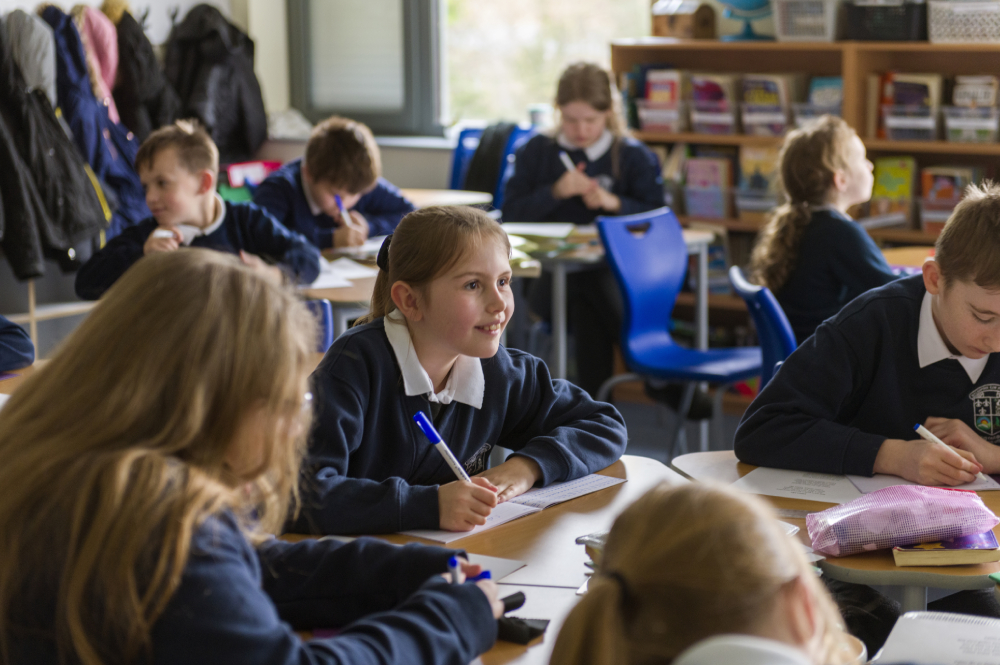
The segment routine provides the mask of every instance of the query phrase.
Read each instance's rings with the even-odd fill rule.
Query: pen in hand
[[[459,480],[470,481],[470,477],[440,436],[427,416],[422,411],[417,413],[412,417],[417,425],[442,456]]]
[[[914,431],[920,436],[927,441],[945,446],[949,445],[943,441],[922,425],[918,423],[914,427]],[[976,475],[978,480],[989,482],[990,480],[984,473],[980,472]]]

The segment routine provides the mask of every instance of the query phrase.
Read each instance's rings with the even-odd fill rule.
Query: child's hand
[[[553,196],[557,199],[564,199],[576,196],[581,196],[589,192],[598,187],[596,181],[587,176],[584,172],[587,163],[582,162],[577,165],[576,170],[568,170],[563,173],[553,186],[552,191]]]
[[[954,448],[923,440],[910,441],[887,439],[883,443],[875,459],[874,472],[879,473],[892,474],[920,484],[933,486],[944,485],[950,486],[973,482],[982,468],[972,453]]]
[[[514,498],[530,489],[542,476],[541,470],[537,462],[524,456],[514,455],[501,464],[478,475],[477,478],[485,478],[498,488],[498,499],[500,503]]]
[[[349,212],[354,226],[355,226],[362,230],[366,239],[367,239],[370,233],[370,227],[365,217],[359,212],[353,210]]]
[[[621,209],[621,199],[599,186],[583,195],[583,202],[589,209],[596,210],[602,210],[610,212],[619,212]]]
[[[144,255],[147,255],[158,252],[165,252],[177,250],[183,240],[183,236],[178,230],[165,227],[157,227],[149,236],[144,244],[143,251]],[[167,233],[173,234],[167,237]]]
[[[476,582],[476,584],[484,594],[490,604],[494,618],[498,619],[502,617],[504,612],[504,604],[499,598],[499,588],[497,584],[491,580],[481,580]]]
[[[338,218],[339,222],[347,222],[341,224],[334,232],[334,248],[347,247],[353,247],[362,245],[368,236],[368,222],[358,213],[351,212],[349,219],[345,220]],[[356,220],[360,217],[360,221]]]
[[[985,473],[1000,473],[1000,448],[987,442],[961,420],[931,417],[925,421],[924,426],[940,439],[949,445],[972,454],[977,462],[981,464]]]
[[[486,518],[497,504],[497,488],[484,478],[477,477],[469,481],[457,481],[440,486],[438,491],[439,505],[439,525],[441,529],[451,531],[468,531],[479,525],[485,524]]]
[[[283,274],[279,268],[268,264],[259,257],[242,250],[240,252],[240,258],[243,263],[273,282],[277,284],[281,284],[283,280]]]

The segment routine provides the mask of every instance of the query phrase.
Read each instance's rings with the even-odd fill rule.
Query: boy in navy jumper
[[[313,128],[303,159],[294,160],[273,173],[258,186],[254,195],[254,202],[271,213],[288,228],[303,234],[319,249],[359,246],[370,236],[387,235],[393,231],[404,215],[416,209],[396,187],[381,177],[381,166],[379,149],[368,127],[362,123],[334,116]],[[341,214],[341,207],[350,212],[346,218]]]
[[[207,248],[239,255],[244,262],[280,281],[284,276],[303,284],[313,282],[319,274],[320,254],[304,237],[285,228],[266,212],[254,204],[224,202],[215,191],[218,168],[218,150],[207,133],[184,120],[151,133],[140,148],[136,158],[136,166],[153,216],[123,231],[92,257],[78,272],[75,285],[77,294],[83,299],[98,299],[130,267],[143,256],[158,252],[174,251],[183,246]]]
[[[533,356],[499,346],[499,339],[512,311],[508,241],[500,226],[481,211],[466,207],[426,208],[407,216],[379,252],[379,272],[368,320],[336,340],[313,375],[317,407],[303,492],[301,518],[290,530],[326,533],[374,533],[416,529],[467,531],[482,524],[496,505],[539,485],[575,479],[610,465],[624,452],[627,437],[623,420],[613,406],[592,401],[585,392],[564,380],[553,380],[543,362]],[[418,410],[428,415],[472,480],[459,482],[444,460],[411,420]],[[504,463],[488,468],[490,450],[498,445],[515,451]]]
[[[34,362],[35,352],[34,345],[28,334],[17,324],[10,321],[4,317],[0,315],[0,373],[29,366]]]

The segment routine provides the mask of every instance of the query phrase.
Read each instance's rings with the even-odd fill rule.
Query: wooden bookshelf
[[[930,234],[920,230],[898,229],[886,228],[888,229],[872,229],[868,230],[868,234],[876,241],[890,244],[911,245],[934,245],[937,238],[937,234]]]
[[[678,216],[678,220],[682,226],[687,227],[693,222],[721,226],[732,232],[738,232],[757,233],[766,225],[766,220],[756,221],[748,221],[730,218],[717,219],[713,218],[696,218],[685,216]]]
[[[759,136],[739,134],[704,134],[688,132],[680,133],[648,132],[633,130],[632,134],[637,139],[647,143],[694,143],[699,144],[740,146],[753,145],[779,145],[782,137]]]

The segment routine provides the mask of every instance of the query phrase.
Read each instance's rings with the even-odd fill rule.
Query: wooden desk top
[[[906,246],[904,247],[899,247],[883,249],[882,252],[888,263],[893,266],[921,267],[926,259],[933,256],[935,248],[926,246]]]
[[[892,585],[923,586],[952,589],[970,589],[993,588],[995,583],[989,579],[988,574],[1000,572],[1000,562],[970,565],[931,567],[896,567],[891,550],[880,550],[841,558],[829,557],[818,564],[831,578],[854,583]],[[685,454],[673,460],[672,466],[693,480],[711,480],[729,484],[753,470],[755,466],[739,462],[732,451]],[[831,508],[834,504],[791,498],[763,496],[777,508],[815,512]],[[995,513],[1000,515],[1000,491],[978,493],[987,507]],[[800,537],[805,543],[809,543],[804,519],[782,518],[780,519],[801,526]],[[993,531],[1000,539],[1000,524]]]
[[[565,588],[513,585],[500,583],[500,596],[504,597],[521,590],[526,596],[525,605],[520,609],[512,612],[511,616],[533,619],[548,619],[550,622],[544,634],[526,646],[498,640],[490,650],[481,656],[482,665],[543,665],[548,663],[556,639],[566,618],[580,598],[574,590]]]
[[[493,199],[492,195],[488,193],[463,190],[448,190],[404,188],[400,192],[418,208],[423,208],[433,206],[446,206],[491,204]]]

